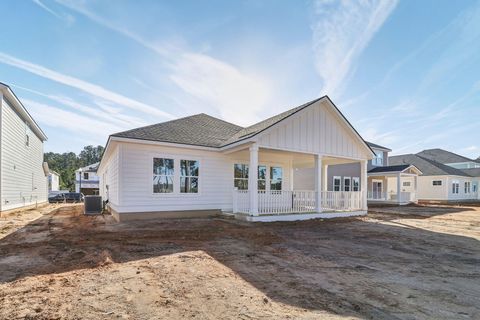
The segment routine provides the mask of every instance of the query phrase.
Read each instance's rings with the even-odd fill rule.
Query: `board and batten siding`
[[[354,159],[371,159],[372,157],[368,149],[358,137],[356,137],[353,131],[333,109],[326,101],[320,101],[292,115],[284,120],[261,133],[258,138],[258,145],[262,147],[320,154],[334,157]]]
[[[29,146],[26,145],[26,136],[27,130],[25,121],[21,118],[6,99],[2,96],[1,127],[1,199],[0,210],[4,211],[47,201],[47,193],[48,185],[47,178],[43,169],[43,142],[33,131],[29,131]]]
[[[116,211],[122,213],[171,211],[206,210],[215,210],[232,211],[232,201],[234,174],[234,163],[241,163],[248,164],[248,153],[243,152],[228,154],[224,154],[220,152],[196,149],[153,145],[147,144],[121,142],[119,146],[119,177],[118,184],[119,196],[118,201],[111,199]],[[169,194],[153,194],[153,158],[163,158],[172,158],[177,160],[175,170],[176,174],[174,182],[177,191],[179,182],[178,160],[199,160],[199,192],[195,194],[188,194],[176,192]],[[288,189],[290,184],[290,176],[291,166],[290,161],[280,155],[266,157],[260,150],[259,159],[259,165],[278,166],[283,167],[283,188]],[[108,164],[102,169],[102,173],[110,169],[113,158],[108,160]]]

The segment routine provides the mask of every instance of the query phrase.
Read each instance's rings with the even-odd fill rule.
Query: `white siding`
[[[119,156],[120,154],[118,146],[114,146],[112,152],[105,161],[105,166],[100,169],[98,173],[100,179],[99,192],[103,199],[104,200],[109,200],[109,204],[113,209],[118,210],[119,202]],[[108,191],[106,190],[108,185]]]
[[[473,179],[468,177],[463,177],[449,176],[448,179],[448,200],[472,200],[477,198],[477,195],[472,192],[472,185]],[[453,189],[452,185],[455,180],[459,183],[459,193],[453,193]],[[470,182],[470,191],[469,193],[465,193],[465,182]]]
[[[44,202],[47,200],[47,178],[42,167],[43,161],[43,142],[32,130],[29,135],[30,137],[29,146],[26,146],[26,126],[25,122],[14,110],[5,99],[2,99],[1,126],[1,202],[0,206],[1,210],[8,210],[32,204]]]
[[[447,193],[448,176],[419,176],[418,179],[417,198],[420,200],[448,200],[447,196],[448,192]],[[442,186],[433,186],[433,181],[442,181]]]
[[[293,115],[267,130],[259,135],[258,142],[260,147],[265,147],[326,155],[335,157],[355,159],[367,159],[371,158],[369,151],[354,133],[351,128],[344,123],[342,118],[334,112],[328,102],[323,101],[314,104]]]
[[[232,209],[233,175],[233,163],[248,163],[248,152],[240,152],[226,155],[219,152],[180,148],[129,143],[120,143],[120,151],[121,167],[119,201],[110,200],[118,205],[117,212],[142,212],[165,211],[198,210],[209,210],[216,209],[228,211]],[[177,192],[173,194],[153,194],[153,161],[153,157],[163,157],[199,161],[199,194],[181,194]],[[290,182],[290,173],[291,167],[288,154],[285,158],[280,155],[264,155],[260,150],[259,163],[271,166],[283,166],[283,188],[288,190]],[[114,160],[110,159],[105,167],[109,167]],[[173,183],[179,185],[178,174]],[[178,165],[174,171],[179,172]]]

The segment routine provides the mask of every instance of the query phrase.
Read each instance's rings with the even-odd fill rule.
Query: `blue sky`
[[[365,139],[392,148],[395,154],[417,152],[427,148],[441,147],[471,157],[480,157],[480,1],[425,0],[421,1],[339,1],[85,1],[49,0],[20,1],[5,1],[0,27],[0,81],[10,85],[49,137],[45,151],[78,151],[86,144],[104,144],[111,133],[202,112],[242,125],[248,125],[325,94],[329,95]]]

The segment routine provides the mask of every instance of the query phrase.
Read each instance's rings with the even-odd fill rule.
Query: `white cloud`
[[[35,4],[47,12],[55,17],[68,23],[68,24],[72,24],[75,20],[73,16],[65,13],[58,13],[46,5],[40,0],[32,0],[34,4]]]
[[[85,4],[69,0],[55,0],[59,3],[103,26],[132,40],[138,44],[160,55],[167,66],[169,77],[181,90],[182,96],[173,96],[169,98],[174,101],[191,101],[186,104],[180,102],[181,106],[189,111],[197,111],[199,107],[212,108],[225,120],[245,125],[249,125],[259,120],[258,116],[266,106],[271,94],[269,82],[260,76],[248,74],[226,62],[207,55],[192,52],[168,43],[159,44],[133,32],[127,28],[102,17],[88,8]],[[135,78],[134,81],[145,87],[144,83]],[[172,91],[169,95],[176,95]],[[241,109],[241,117],[238,116]]]
[[[0,62],[29,72],[50,80],[72,87],[99,98],[139,111],[152,115],[163,117],[169,119],[176,118],[171,114],[160,110],[154,107],[119,94],[106,89],[98,85],[93,84],[71,76],[66,75],[33,63],[23,60],[14,57],[0,51]]]
[[[313,46],[316,69],[323,81],[322,93],[334,96],[339,94],[346,81],[351,74],[355,61],[395,8],[397,0],[342,1],[319,0],[314,3],[314,13],[312,26],[313,32]]]

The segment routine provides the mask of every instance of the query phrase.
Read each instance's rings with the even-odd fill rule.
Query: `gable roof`
[[[391,152],[392,150],[390,148],[384,147],[374,143],[367,141],[365,142],[372,148],[385,150]]]
[[[466,157],[456,154],[455,153],[438,148],[434,149],[429,149],[421,151],[417,155],[427,159],[429,159],[439,163],[446,164],[465,162],[479,162],[476,160],[470,159]]]
[[[253,137],[298,112],[319,101],[326,99],[333,107],[368,149],[373,153],[370,147],[330,99],[328,96],[323,96],[257,123],[251,126],[245,128],[205,114],[200,114],[143,127],[117,133],[111,135],[111,137],[119,137],[133,139],[154,141],[217,148],[224,147],[243,140]]]
[[[468,169],[460,169],[460,170],[469,175],[473,177],[480,177],[480,168],[470,168]]]
[[[388,166],[376,167],[368,171],[368,173],[385,173],[402,172],[411,167],[413,166],[410,164],[402,164],[400,165],[392,165]]]
[[[97,172],[97,170],[99,166],[100,162],[99,162],[77,169],[77,172],[81,170],[83,172]]]
[[[389,164],[394,165],[411,164],[418,168],[425,176],[442,175],[470,176],[470,175],[459,169],[454,168],[423,157],[416,154],[404,154],[406,155],[401,155],[389,157]]]

